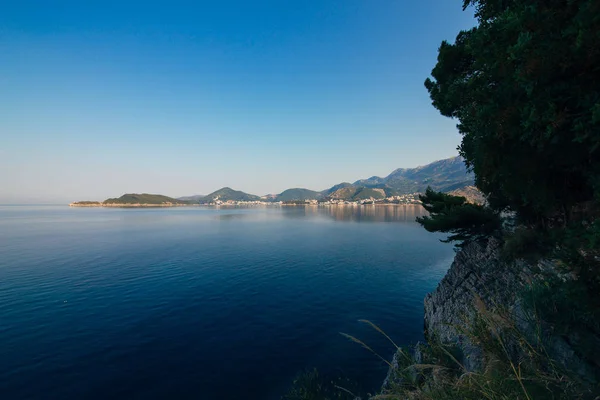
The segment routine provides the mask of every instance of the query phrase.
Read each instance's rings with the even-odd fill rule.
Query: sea
[[[451,264],[454,253],[451,245],[439,242],[444,236],[428,233],[415,222],[415,217],[426,213],[419,205],[369,206],[194,207],[109,209],[56,206],[0,206],[0,399],[254,399],[279,400],[300,373],[316,369],[323,378],[347,382],[347,389],[358,395],[377,392],[388,370],[385,362],[340,332],[360,339],[385,359],[391,360],[395,346],[363,320],[376,324],[398,345],[409,345],[423,339],[423,297],[434,289]]]

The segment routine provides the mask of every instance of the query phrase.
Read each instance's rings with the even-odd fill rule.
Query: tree
[[[474,7],[479,26],[459,33],[454,44],[444,42],[440,45],[437,63],[425,85],[435,106],[443,115],[457,119],[459,131],[464,136],[458,150],[476,176],[476,185],[487,197],[490,206],[498,210],[513,209],[524,222],[542,224],[558,212],[568,221],[572,205],[593,199],[600,191],[600,0],[464,0],[464,8]]]
[[[441,242],[458,242],[457,247],[461,247],[470,242],[488,237],[498,231],[502,226],[502,221],[498,212],[493,210],[486,206],[468,203],[464,197],[455,196],[435,191],[428,187],[425,194],[419,196],[424,208],[430,213],[431,216],[417,217],[417,221],[429,232],[435,232],[452,233],[449,237]]]

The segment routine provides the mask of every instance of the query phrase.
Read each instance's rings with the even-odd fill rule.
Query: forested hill
[[[258,201],[262,199],[258,196],[239,191],[233,189],[228,187],[224,187],[203,197],[200,201],[200,203],[209,203],[215,201]]]
[[[291,188],[293,189],[288,189],[278,195],[275,199],[277,201],[283,201],[306,200],[317,200],[323,198],[323,193],[307,189],[299,188]]]
[[[109,198],[102,203],[107,205],[112,204],[149,204],[153,205],[170,204],[188,204],[188,202],[181,200],[162,195],[154,194],[149,194],[145,193],[141,194],[129,193],[131,194],[125,194],[118,198]]]

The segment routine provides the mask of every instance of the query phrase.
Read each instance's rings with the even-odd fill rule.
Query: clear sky
[[[224,186],[260,195],[298,186],[321,190],[338,183],[389,173],[397,167],[412,167],[455,155],[460,138],[453,121],[440,116],[431,103],[423,83],[435,64],[438,46],[443,39],[453,40],[458,32],[474,25],[473,12],[462,12],[462,0],[404,0],[188,1],[81,1],[4,1],[0,15],[0,202],[99,200],[129,192],[149,192],[176,196],[208,193]]]

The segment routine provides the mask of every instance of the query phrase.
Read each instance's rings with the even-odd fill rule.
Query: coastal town
[[[74,202],[68,205],[74,207],[99,207],[122,208],[165,207],[206,206],[296,206],[304,205],[317,206],[345,206],[374,205],[394,205],[421,204],[419,197],[420,193],[413,193],[411,194],[397,195],[379,199],[371,198],[356,200],[351,200],[336,198],[311,199],[303,200],[276,201],[268,196],[264,196],[257,200],[240,200],[222,199],[218,196],[210,201],[190,202],[192,201],[178,201],[174,199],[171,201],[131,201],[110,199],[103,202],[95,201],[84,201]]]
[[[421,204],[419,197],[420,193],[391,196],[381,199],[370,198],[357,200],[350,200],[335,198],[314,199],[281,201],[270,201],[266,195],[261,200],[247,201],[224,200],[216,199],[204,204],[208,205],[225,206],[278,205],[307,205],[318,206],[341,205],[391,205],[414,204]]]

